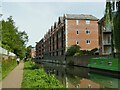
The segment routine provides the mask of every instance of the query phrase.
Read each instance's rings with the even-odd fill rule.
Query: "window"
[[[80,42],[76,41],[76,44],[79,45],[79,43]]]
[[[90,34],[90,30],[86,30],[86,34]]]
[[[86,43],[89,44],[90,44],[90,40],[86,40]]]
[[[86,20],[86,24],[90,24],[90,20]]]
[[[78,30],[77,29],[76,34],[79,34]]]
[[[80,24],[79,23],[78,19],[77,21],[76,19],[76,25]]]

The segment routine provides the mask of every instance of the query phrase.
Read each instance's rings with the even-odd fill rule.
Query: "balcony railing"
[[[111,32],[112,31],[110,27],[107,28],[103,27],[102,26],[102,31],[105,32]]]
[[[103,45],[111,45],[111,42],[109,41],[103,41]]]

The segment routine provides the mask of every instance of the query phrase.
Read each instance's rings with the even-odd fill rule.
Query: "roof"
[[[98,22],[98,24],[104,21],[104,17],[102,17]]]
[[[96,18],[96,17],[92,15],[82,14],[65,14],[65,18],[68,19],[83,19],[88,20],[86,19],[91,20],[98,20],[98,18]]]

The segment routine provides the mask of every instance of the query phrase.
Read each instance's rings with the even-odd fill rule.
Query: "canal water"
[[[86,79],[91,81],[100,85],[100,87],[113,88],[119,88],[119,85],[120,79],[113,77],[109,75],[109,76],[104,75],[90,72],[90,69],[89,68],[81,67],[72,66],[64,65],[59,64],[51,63],[44,62],[43,65],[43,66],[45,70],[48,74],[55,74],[56,78],[67,88],[75,88],[79,86],[80,85],[80,81]]]

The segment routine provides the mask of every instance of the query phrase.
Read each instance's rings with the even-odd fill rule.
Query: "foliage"
[[[118,1],[118,2],[112,0],[112,2],[106,2],[106,8],[104,18],[105,16],[105,24],[107,28],[109,25],[112,30],[111,41],[112,49],[113,57],[114,55],[114,43],[115,45],[115,49],[116,47],[118,54],[120,51],[120,46],[119,48],[120,44],[120,33],[119,35],[120,31],[120,1]],[[116,5],[116,9],[118,11],[114,12],[115,8]],[[116,2],[116,4],[114,3]]]
[[[99,48],[95,48],[90,51],[90,52],[93,56],[95,53],[98,49]]]
[[[17,65],[16,60],[10,59],[6,60],[2,60],[2,79],[6,77],[10,71],[12,71],[15,67]],[[1,80],[1,79],[0,78],[0,80]]]
[[[104,17],[105,19],[105,27],[107,30],[111,30],[112,31],[111,38],[111,45],[113,57],[114,57],[114,50],[113,37],[113,28],[114,30],[113,25],[113,15],[112,11],[114,7],[114,3],[110,2],[106,2],[106,8]]]
[[[90,51],[86,50],[80,50],[80,46],[76,45],[72,45],[67,51],[67,54],[65,55],[70,56],[76,56],[89,55],[94,55],[95,53],[98,49],[99,48],[95,48]]]
[[[31,52],[32,46],[31,45],[27,47],[26,58],[31,58]]]
[[[63,87],[60,83],[55,77],[54,75],[47,75],[43,68],[37,69],[39,68],[36,69],[32,67],[37,67],[35,66],[34,65],[30,60],[29,62],[25,62],[24,73],[23,81],[22,84],[22,88],[62,88]]]
[[[68,48],[66,55],[68,56],[72,56],[76,54],[74,53],[79,53],[80,51],[80,46],[76,45],[72,45],[72,46]]]
[[[116,16],[114,18],[114,34],[115,46],[119,53],[120,51],[120,0],[118,3],[118,10]]]
[[[83,55],[94,55],[95,53],[98,49],[99,48],[95,48],[90,51],[86,50],[83,50],[81,51]]]
[[[74,56],[82,56],[83,54],[83,52],[81,51],[79,51],[75,53]]]
[[[11,15],[6,21],[4,20],[2,20],[2,31],[0,28],[0,32],[2,32],[2,47],[6,49],[10,52],[12,52],[18,56],[18,57],[23,58],[25,56],[26,48],[26,42],[28,42],[28,37],[26,32],[24,30],[23,32],[19,31],[18,30],[18,29],[15,25],[14,21],[13,20]]]

